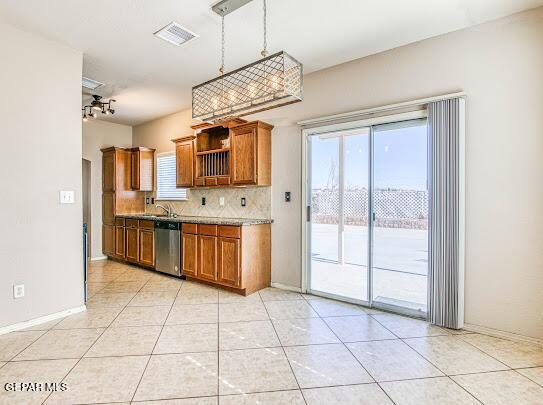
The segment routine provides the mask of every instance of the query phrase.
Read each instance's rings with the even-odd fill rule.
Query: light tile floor
[[[321,298],[270,288],[246,297],[191,282],[185,282],[131,266],[109,261],[91,264],[89,282],[90,298],[87,311],[21,331],[0,336],[0,404],[106,404],[235,405],[264,404],[313,405],[354,404],[358,405],[511,404],[543,405],[543,347],[472,333],[460,333],[432,326],[425,322]],[[21,391],[17,383],[66,383],[66,391]]]

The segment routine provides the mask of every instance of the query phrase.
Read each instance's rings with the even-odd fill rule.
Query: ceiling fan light
[[[88,120],[88,118],[86,114],[84,114],[82,120],[84,121],[82,122],[87,122]]]
[[[106,113],[109,114],[113,114],[111,115],[115,114],[115,110],[114,109],[108,108]]]

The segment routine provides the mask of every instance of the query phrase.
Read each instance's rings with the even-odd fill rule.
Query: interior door
[[[427,312],[428,235],[428,141],[426,120],[413,120],[373,127],[373,185],[371,194],[372,198],[372,305],[400,312],[421,315]]]
[[[312,292],[322,295],[341,298],[356,302],[368,303],[368,230],[369,208],[368,196],[369,184],[369,128],[360,128],[350,130],[325,133],[308,137],[308,167],[310,175],[307,190],[310,203],[310,221],[309,225],[310,245],[310,288]]]

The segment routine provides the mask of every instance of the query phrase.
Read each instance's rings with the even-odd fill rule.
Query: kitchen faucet
[[[171,206],[168,205],[166,208],[165,206],[158,204],[157,203],[154,207],[163,209],[166,213],[168,217],[172,217],[172,211]]]

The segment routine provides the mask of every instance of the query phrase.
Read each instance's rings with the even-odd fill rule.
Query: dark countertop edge
[[[269,224],[273,223],[273,219],[261,219],[239,218],[201,217],[180,216],[172,218],[168,217],[159,217],[136,214],[115,214],[116,217],[146,220],[159,221],[167,221],[184,223],[203,224],[232,225],[243,226],[250,225]]]

